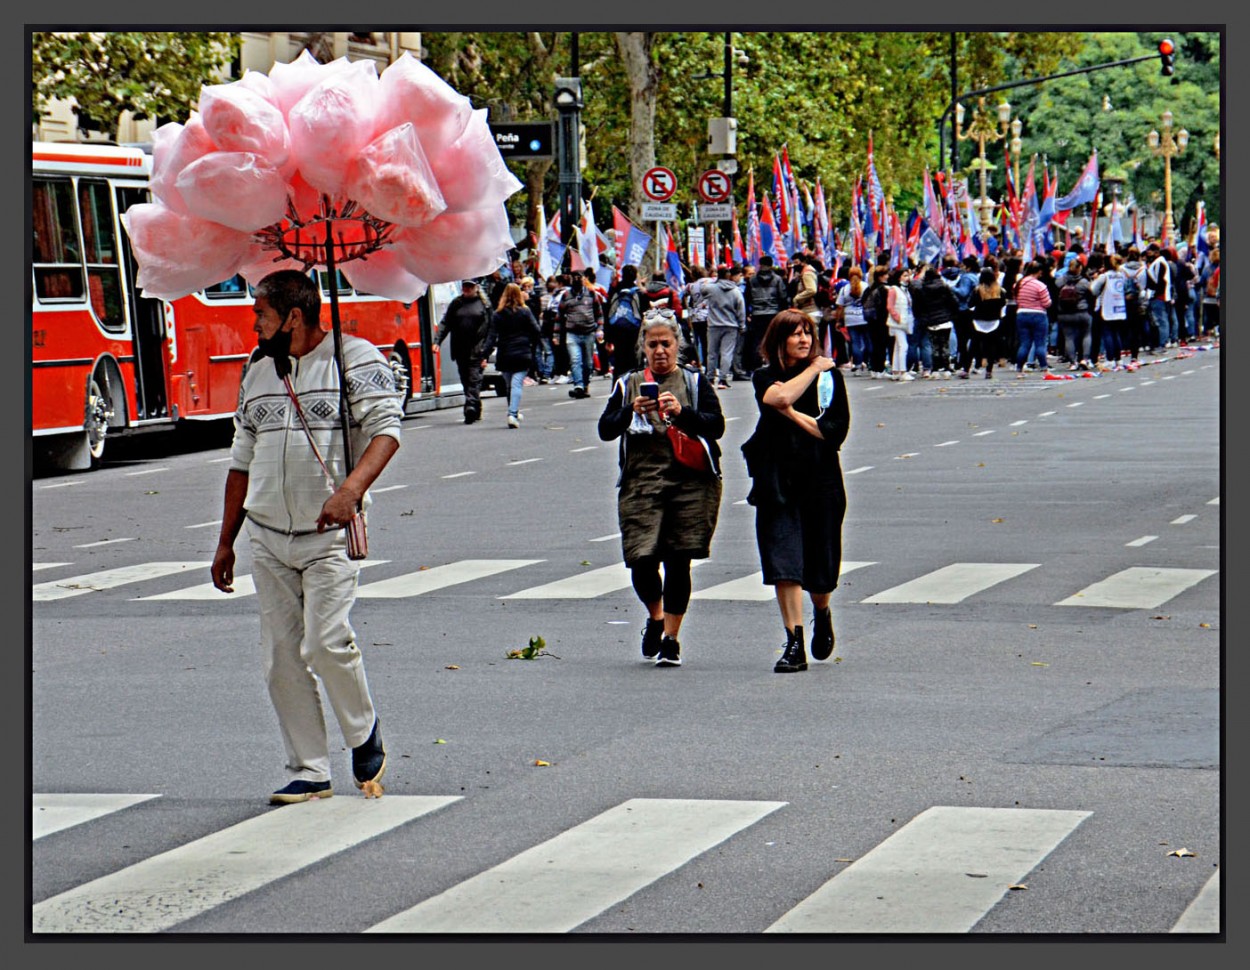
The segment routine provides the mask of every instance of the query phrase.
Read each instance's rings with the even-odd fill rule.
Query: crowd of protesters
[[[1219,244],[1208,253],[1162,245],[1096,247],[1088,253],[1077,234],[1063,247],[1024,260],[1018,251],[942,258],[941,265],[891,267],[888,251],[865,269],[841,257],[836,273],[808,250],[793,254],[782,267],[765,255],[759,265],[683,266],[686,283],[675,287],[661,271],[644,280],[628,265],[611,286],[602,287],[593,268],[543,276],[517,258],[482,284],[493,312],[508,282],[516,282],[539,327],[524,384],[567,383],[572,397],[591,397],[592,378],[610,379],[637,366],[634,323],[653,307],[672,310],[681,334],[681,364],[703,372],[719,391],[748,380],[761,365],[758,342],[774,315],[787,308],[799,309],[816,322],[822,349],[846,375],[899,381],[993,377],[994,368],[1020,379],[1033,374],[1134,370],[1145,356],[1160,356],[1195,341],[1219,337],[1221,289]]]

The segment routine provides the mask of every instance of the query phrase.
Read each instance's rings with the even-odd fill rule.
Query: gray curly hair
[[[671,332],[679,350],[682,346],[683,338],[680,327],[674,312],[670,309],[664,308],[650,308],[645,313],[640,327],[636,345],[636,352],[639,358],[643,360],[646,336],[648,330],[658,327],[665,327]]]

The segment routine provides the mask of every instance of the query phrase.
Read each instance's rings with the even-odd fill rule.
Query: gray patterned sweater
[[[269,358],[259,358],[245,373],[235,418],[230,467],[250,476],[244,506],[250,518],[267,527],[289,533],[315,532],[318,515],[331,491],[287,393]],[[343,335],[353,457],[358,460],[374,437],[385,434],[400,440],[402,407],[391,367],[376,347],[364,339]],[[345,454],[339,414],[339,386],[333,353],[333,338],[328,335],[311,352],[292,360],[292,384],[316,442],[337,486],[346,477]],[[367,492],[362,505],[367,509],[370,501]]]

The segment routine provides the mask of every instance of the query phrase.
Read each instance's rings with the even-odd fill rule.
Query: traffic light
[[[1172,39],[1165,39],[1160,41],[1157,48],[1160,56],[1161,75],[1165,76],[1172,76],[1174,72],[1174,56],[1175,48]]]

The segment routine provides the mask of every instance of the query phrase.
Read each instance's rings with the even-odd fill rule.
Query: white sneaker
[[[904,371],[900,379],[904,381],[912,381],[916,379],[914,374]]]
[[[507,426],[510,428],[519,428],[519,422],[517,417],[512,415],[508,415],[507,420]]]

